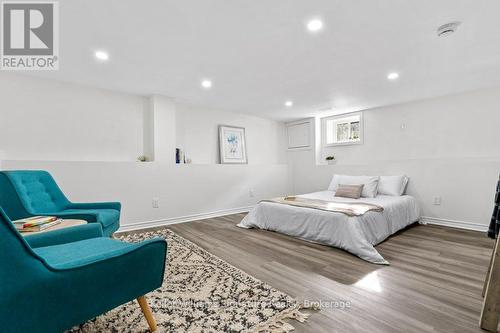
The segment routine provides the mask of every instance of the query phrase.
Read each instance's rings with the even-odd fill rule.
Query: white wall
[[[177,120],[177,145],[186,151],[189,157],[197,164],[213,164],[218,163],[219,158],[218,139],[218,125],[225,125],[245,127],[248,162],[250,164],[265,164],[286,163],[285,142],[285,131],[284,124],[262,118],[237,113],[209,110],[178,104],[176,122]]]
[[[76,201],[119,200],[123,205],[122,226],[132,227],[138,223],[154,221],[161,223],[205,216],[215,213],[238,211],[254,204],[261,199],[288,193],[288,168],[285,163],[284,126],[276,121],[232,113],[186,107],[161,96],[141,97],[13,74],[0,73],[0,156],[2,169],[44,169],[52,173],[70,199]],[[249,165],[217,165],[218,149],[217,127],[221,124],[246,127]],[[175,165],[175,146],[186,148],[195,165]],[[147,163],[134,162],[142,153],[155,155],[155,162]],[[157,210],[152,207],[152,198],[159,198],[160,206]]]
[[[473,92],[369,110],[364,112],[364,144],[329,148],[323,149],[323,155],[334,154],[337,160],[337,166],[316,165],[313,151],[289,152],[292,186],[296,193],[326,189],[333,173],[360,174],[407,174],[411,179],[408,192],[418,198],[423,209],[423,215],[435,222],[450,223],[454,225],[482,229],[488,224],[492,213],[494,192],[500,169],[500,142],[498,138],[500,118],[500,89],[491,89]],[[442,203],[439,207],[432,204],[434,196],[442,196]],[[405,129],[400,128],[405,123]]]
[[[121,225],[127,228],[146,221],[149,225],[166,223],[199,214],[223,213],[244,210],[255,204],[262,198],[274,197],[287,193],[288,187],[287,168],[286,164],[252,165],[174,165],[164,162],[143,163],[133,162],[82,162],[38,161],[8,161],[3,161],[3,169],[40,169],[47,170],[51,173],[70,200],[77,202],[120,201],[123,206]],[[159,209],[152,208],[152,198],[159,198]],[[254,192],[254,196],[250,198],[249,189]]]
[[[156,125],[148,112],[151,100],[147,98],[9,73],[0,72],[0,153],[5,169],[45,168],[53,173],[71,198],[78,201],[121,200],[124,204],[124,225],[152,220],[166,220],[188,215],[235,209],[253,204],[259,199],[283,194],[309,192],[326,188],[333,173],[370,174],[390,174],[405,173],[410,176],[409,193],[419,198],[425,216],[460,226],[486,226],[490,218],[494,189],[500,168],[500,148],[498,137],[500,118],[500,89],[492,89],[370,110],[364,113],[364,145],[330,148],[322,154],[333,153],[338,161],[336,166],[317,166],[314,150],[285,153],[284,125],[274,121],[251,116],[192,107],[175,103],[175,114],[168,123],[175,121],[175,135],[166,136],[171,147],[178,146],[186,150],[195,165],[171,165],[169,161],[141,164],[133,161],[153,144],[157,134],[147,132]],[[218,124],[246,127],[249,165],[237,166],[218,165]],[[160,209],[152,209],[152,197],[160,198]],[[432,205],[434,196],[442,196],[442,206]],[[255,196],[250,198],[249,190],[254,190]],[[288,159],[289,167],[283,164]]]
[[[185,149],[196,164],[218,164],[218,125],[228,125],[246,127],[246,133],[249,164],[286,163],[284,145],[284,125],[278,122],[253,116],[194,107],[176,103],[169,99],[161,96],[143,97],[50,80],[35,78],[23,75],[0,72],[0,148],[3,158],[14,160],[91,161],[135,161],[139,155],[145,154],[159,161],[175,162],[175,146]]]
[[[150,96],[150,108],[149,112],[152,112],[153,120],[153,126],[151,129],[153,132],[153,148],[154,154],[151,158],[151,160],[165,162],[171,164],[175,164],[176,138],[176,120],[177,112],[175,103],[171,99],[158,95]]]
[[[24,160],[125,161],[133,161],[143,153],[143,120],[144,98],[136,96],[43,79],[39,79],[11,73],[0,72],[0,150],[4,151],[5,158]]]

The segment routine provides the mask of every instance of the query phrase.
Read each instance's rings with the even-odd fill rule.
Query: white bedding
[[[275,231],[306,240],[336,247],[343,249],[367,261],[378,264],[389,264],[378,252],[374,246],[399,230],[419,220],[420,212],[416,199],[408,195],[398,196],[379,195],[374,198],[351,199],[334,197],[334,191],[322,191],[301,195],[300,197],[340,202],[351,202],[355,201],[371,203],[382,206],[385,210],[381,212],[370,211],[361,216],[349,217],[344,214],[308,208],[299,207],[268,202],[261,202],[240,222],[239,227],[248,228],[256,228]]]

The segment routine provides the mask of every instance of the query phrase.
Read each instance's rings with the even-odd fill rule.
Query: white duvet
[[[374,198],[351,199],[334,197],[334,191],[322,191],[302,195],[298,197],[340,202],[351,202],[356,201],[370,203],[382,206],[385,210],[381,212],[370,211],[361,216],[348,218],[345,214],[268,202],[260,202],[237,226],[245,228],[256,228],[275,231],[306,240],[336,247],[343,249],[367,261],[378,264],[389,264],[386,260],[382,257],[374,247],[391,235],[409,225],[419,220],[420,212],[417,202],[413,197],[407,195],[399,196],[393,196],[379,195]]]

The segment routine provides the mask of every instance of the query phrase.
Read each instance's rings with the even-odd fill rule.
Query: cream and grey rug
[[[168,243],[167,268],[163,285],[158,289],[148,294],[147,296],[160,332],[290,332],[294,327],[282,320],[293,319],[303,322],[308,316],[299,311],[300,307],[296,300],[238,269],[171,231],[165,229],[160,231],[148,232],[120,237],[124,241],[135,242],[155,237],[165,238]],[[148,326],[137,303],[133,301],[125,304],[70,331],[75,333],[100,332],[148,332]]]

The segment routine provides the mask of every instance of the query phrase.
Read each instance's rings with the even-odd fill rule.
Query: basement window
[[[323,142],[325,146],[349,145],[354,144],[361,144],[362,142],[363,132],[362,113],[355,113],[346,115],[334,116],[322,118],[322,124]]]

